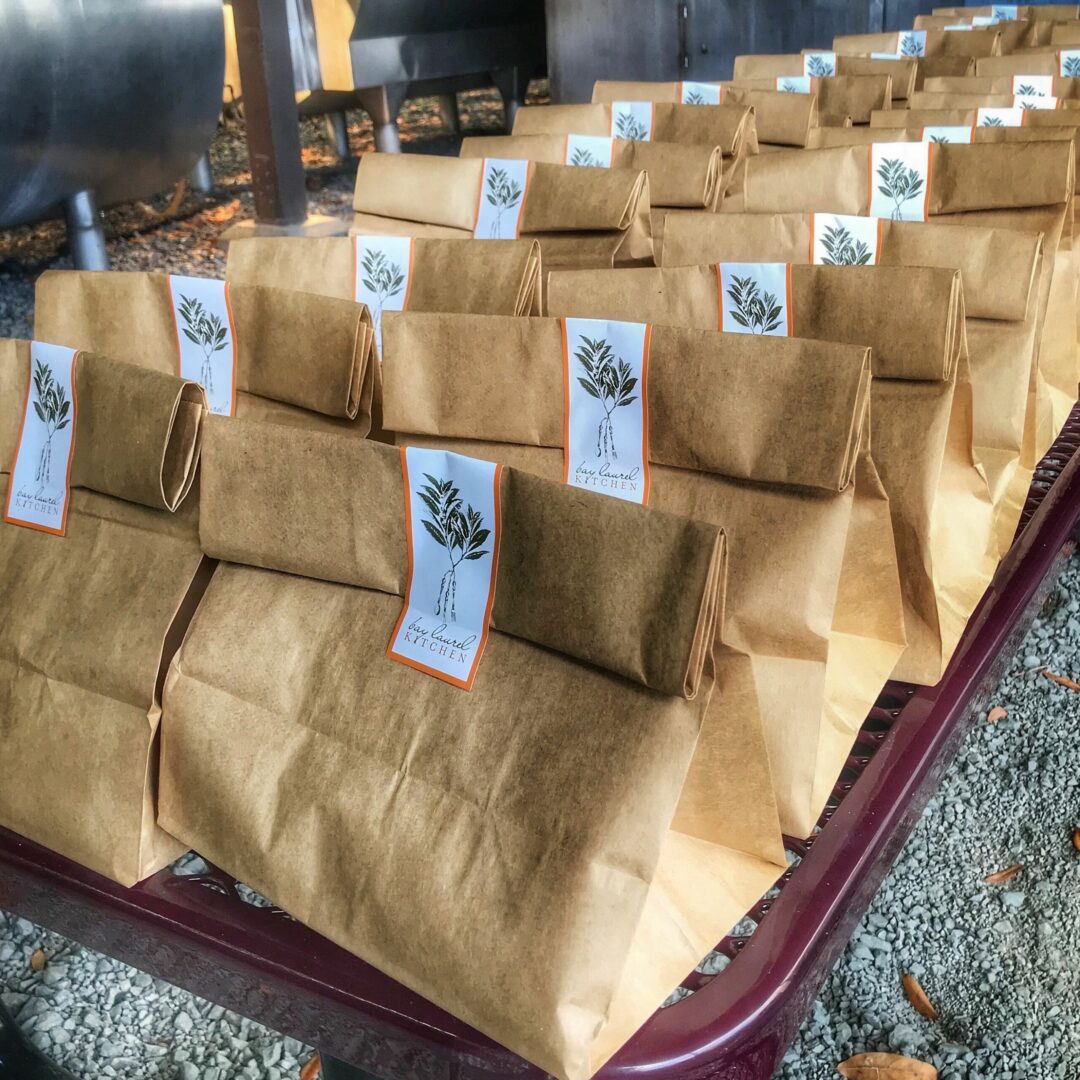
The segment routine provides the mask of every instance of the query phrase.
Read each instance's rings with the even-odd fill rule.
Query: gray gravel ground
[[[1041,668],[1080,678],[1080,556],[1076,558],[1042,619],[1015,657],[994,700],[1008,710],[1007,718],[974,730],[830,979],[775,1080],[826,1080],[841,1060],[868,1049],[901,1052],[936,1063],[944,1080],[1080,1080],[1080,947],[1075,933],[1080,906],[1080,854],[1070,844],[1070,829],[1080,821],[1080,776],[1075,749],[1080,719],[1080,693],[1049,683]],[[294,1080],[312,1049],[26,922],[0,913],[0,993],[34,1040],[79,1077],[174,1080]],[[229,224],[251,215],[250,177],[239,123],[228,121],[211,148],[218,189],[211,197],[186,194],[172,217],[165,220],[170,194],[107,212],[109,250],[116,268],[220,274],[225,261],[216,239]],[[34,278],[46,268],[71,266],[60,224],[53,222],[0,233],[0,336],[30,335]],[[312,119],[301,125],[311,211],[348,216],[354,167],[336,163],[322,124]],[[420,151],[441,152],[453,139],[433,99],[408,103],[402,137]],[[491,94],[476,93],[460,98],[463,131],[497,131],[502,110]],[[925,1021],[906,1001],[900,987],[900,971],[915,973],[942,1014],[938,1022]],[[349,114],[352,151],[371,148],[370,124],[362,113]],[[1018,862],[1025,870],[1005,886],[987,886],[983,877]],[[48,963],[35,973],[30,960],[40,948]],[[188,857],[179,870],[193,873],[199,866]],[[721,966],[713,956],[701,965],[712,972]]]
[[[993,699],[1009,716],[991,725],[982,719],[965,744],[833,973],[777,1076],[777,1080],[823,1080],[835,1076],[835,1064],[858,1052],[887,1050],[934,1063],[943,1080],[1076,1080],[1080,1073],[1080,936],[1080,854],[1071,844],[1071,829],[1080,822],[1080,693],[1046,680],[1042,668],[1080,680],[1080,557],[1075,555],[1055,594],[1011,664]],[[899,984],[902,971],[913,972],[942,1016],[936,1023],[922,1018],[907,1002]],[[1023,871],[1005,885],[985,885],[985,876],[1019,863]]]

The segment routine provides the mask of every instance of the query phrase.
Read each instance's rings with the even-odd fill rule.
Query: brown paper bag
[[[994,55],[981,57],[976,60],[975,74],[979,77],[991,77],[1021,75],[1048,75],[1057,76],[1061,74],[1061,67],[1058,51],[1054,46],[1044,49],[1029,50],[1005,56]]]
[[[1037,110],[1016,101],[1017,97],[1010,88],[996,93],[990,93],[981,91],[969,92],[950,90],[946,92],[923,89],[914,93],[909,103],[911,110],[958,109],[972,109],[977,110],[983,107],[999,108],[1020,107],[1024,114],[1023,120],[1027,121],[1026,113],[1033,111],[1044,111],[1056,114],[1066,109],[1074,110],[1080,107],[1080,101],[1062,99],[1058,101],[1055,109]],[[992,126],[977,118],[975,122],[982,126]]]
[[[65,536],[0,521],[0,729],[0,824],[129,887],[180,855],[183,846],[155,825],[160,680],[202,583],[200,550],[194,516],[186,507],[174,514],[190,488],[199,458],[204,396],[196,384],[80,352],[74,370],[75,422]],[[30,386],[30,342],[0,341],[0,497],[7,506],[10,477]]]
[[[1038,4],[1036,5],[1019,5],[1016,9],[1016,19],[1074,20],[1077,16],[1077,6],[1073,4]],[[962,17],[967,16],[972,17],[977,16],[992,17],[994,13],[994,6],[990,5],[981,6],[935,7],[932,13],[936,16]]]
[[[661,230],[666,213],[690,209],[714,211],[723,197],[723,183],[732,181],[732,171],[723,169],[722,150],[718,147],[601,138],[601,143],[569,135],[467,137],[462,142],[460,156],[464,158],[515,158],[559,164],[630,169],[648,172],[651,206],[651,229],[655,252],[662,242]]]
[[[960,93],[972,93],[984,96],[1001,94],[1014,95],[1023,95],[1032,90],[1040,92],[1039,88],[1028,84],[1028,91],[1024,90],[1025,80],[1023,75],[996,75],[992,76],[940,77],[927,78],[923,88],[926,92],[951,94]],[[1049,95],[1057,98],[1062,102],[1080,100],[1080,78],[1062,77],[1050,75]]]
[[[723,195],[722,183],[723,157],[721,146],[713,146],[613,139],[610,144],[610,160],[601,158],[599,147],[595,154],[585,146],[575,148],[569,135],[514,135],[471,137],[463,138],[460,153],[461,158],[518,158],[555,164],[568,164],[645,171],[649,177],[650,199],[655,221],[657,208],[678,208],[714,211]],[[500,314],[500,312],[471,311],[475,314]]]
[[[974,29],[963,33],[942,30],[906,31],[844,35],[833,37],[833,50],[840,54],[866,55],[879,52],[899,55],[924,57],[949,56],[975,58],[1001,55],[1001,36],[998,26]]]
[[[1076,332],[1077,275],[1071,241],[1071,204],[1074,181],[1073,155],[1068,143],[1042,141],[1023,144],[932,145],[931,173],[926,205],[930,218],[941,223],[968,224],[1043,234],[1036,323],[1038,328],[1037,359],[1032,368],[1027,408],[1024,466],[1032,469],[1058,434],[1076,399],[1077,365]],[[748,212],[784,213],[797,210],[849,214],[867,214],[871,192],[870,146],[817,150],[810,154],[763,155],[748,166],[744,204]]]
[[[872,110],[890,109],[893,99],[891,77],[887,75],[844,75],[825,77],[806,76],[799,79],[795,77],[759,78],[744,78],[722,84],[727,87],[788,92],[812,93],[817,96],[819,123],[823,126],[840,126],[868,124]]]
[[[817,126],[817,100],[814,94],[782,94],[774,89],[751,90],[721,85],[719,91],[720,107],[752,108],[758,145],[805,146],[807,130]],[[699,119],[694,110],[700,106],[680,105],[683,83],[610,81],[598,80],[593,87],[593,105],[624,101],[651,101],[656,103],[654,138],[663,138],[662,118],[672,116],[681,120],[686,111],[690,110],[688,121]],[[522,112],[536,110],[519,110],[514,130],[516,134],[525,132],[520,128]],[[715,116],[716,105],[700,110],[706,116]],[[546,106],[562,110],[583,109],[583,106]]]
[[[499,181],[506,172],[506,162],[370,153],[362,156],[357,172],[352,234],[470,238],[475,232],[484,239],[513,238],[536,239],[541,247],[545,270],[558,267],[652,265],[649,182],[645,173],[622,170],[583,170],[567,166],[527,163],[520,178]]]
[[[977,61],[971,57],[950,55],[922,56],[918,61],[915,89],[922,89],[926,79],[934,77],[959,77],[975,74]]]
[[[229,285],[228,294],[235,334],[235,415],[339,430],[363,437],[370,433],[379,395],[371,316],[361,304],[308,293],[259,286]],[[35,291],[35,333],[39,339],[99,351],[123,361],[174,375],[178,369],[178,332],[166,273],[49,271],[38,278]]]
[[[990,581],[1003,547],[999,537],[1012,538],[1019,514],[1015,499],[1006,500],[1003,490],[1022,484],[1021,504],[1031,478],[1020,466],[1023,418],[1034,338],[1034,282],[1040,243],[1039,235],[911,222],[878,221],[876,245],[860,251],[845,221],[825,215],[787,214],[695,215],[671,222],[670,248],[665,248],[665,267],[760,260],[799,263],[868,259],[855,270],[847,292],[838,281],[832,303],[868,311],[900,306],[909,298],[903,267],[959,267],[967,300],[966,334],[971,362],[961,333],[945,319],[934,322],[922,317],[903,342],[891,336],[895,328],[868,317],[863,339],[879,362],[897,347],[938,357],[955,348],[936,380],[875,376],[871,396],[872,452],[890,502],[905,611],[907,647],[898,669],[905,680],[934,685],[944,672],[963,628]],[[920,311],[928,316],[934,307],[920,303]]]
[[[1008,54],[1024,49],[1049,43],[1051,34],[1052,23],[1048,20],[1018,19],[1013,20],[1003,19],[992,26],[1000,36],[1002,54]],[[919,14],[915,16],[914,25],[915,30],[946,31],[951,27],[962,26],[971,26],[975,15],[966,13],[962,16],[936,15]]]
[[[531,315],[542,311],[542,273],[540,247],[535,241],[491,241],[484,244],[470,244],[457,240],[416,238],[412,246],[412,263],[408,269],[406,294],[409,311],[465,311],[486,314]],[[256,285],[300,291],[349,300],[357,300],[356,238],[338,237],[314,238],[281,238],[259,237],[231,241],[227,252],[226,279],[238,285]]]
[[[744,909],[743,898],[767,889],[777,870],[677,833],[669,827],[712,690],[710,644],[724,602],[725,538],[716,528],[504,469],[499,567],[487,649],[469,693],[386,658],[408,573],[399,453],[374,443],[211,417],[203,466],[202,537],[207,553],[223,559],[166,679],[161,814],[164,825],[306,923],[555,1076],[585,1080],[616,1051]]]
[[[814,76],[890,76],[893,103],[905,101],[914,90],[918,63],[917,59],[883,59],[858,56],[838,55],[828,50],[804,50],[795,54],[743,54],[735,57],[733,76],[735,82],[762,79],[777,80],[785,77]],[[819,109],[823,105],[819,97]]]
[[[768,860],[775,850],[777,801],[785,831],[802,836],[811,830],[851,748],[852,732],[837,743],[821,722],[828,647],[817,629],[829,623],[853,507],[853,485],[869,371],[865,350],[656,326],[651,327],[647,387],[650,505],[714,522],[724,516],[734,537],[727,614],[717,658],[718,696],[710,706],[676,820],[676,828]],[[544,318],[516,328],[508,321],[462,316],[392,317],[386,331],[387,414],[405,444],[437,446],[499,460],[553,479],[565,477],[563,321]],[[789,393],[801,395],[804,422],[796,425],[778,404]],[[759,381],[763,366],[771,373],[766,397]],[[769,761],[777,796],[770,795]],[[808,385],[806,369],[818,374]]]
[[[1052,24],[1050,44],[1057,47],[1074,47],[1080,44],[1080,22],[1074,21],[1068,22],[1060,22]]]

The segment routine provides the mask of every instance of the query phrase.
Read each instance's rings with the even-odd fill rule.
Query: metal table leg
[[[327,130],[335,149],[338,159],[343,162],[348,161],[351,155],[348,136],[347,117],[345,111],[337,111],[327,114],[326,119]]]
[[[389,84],[391,85],[357,89],[357,99],[360,105],[372,118],[376,148],[379,152],[392,153],[401,153],[401,146],[397,123],[397,116],[405,98],[406,84]]]
[[[102,218],[93,195],[90,190],[83,190],[65,200],[64,207],[67,229],[75,267],[82,270],[107,270],[109,265]]]
[[[209,151],[200,157],[190,172],[190,182],[192,190],[201,194],[212,194],[215,184],[210,161]]]

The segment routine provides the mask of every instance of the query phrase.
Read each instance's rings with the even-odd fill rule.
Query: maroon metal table
[[[1080,407],[1037,471],[1016,541],[974,616],[944,679],[933,689],[890,682],[866,720],[814,838],[787,842],[797,861],[750,914],[756,928],[751,936],[726,938],[717,948],[732,960],[720,975],[692,974],[683,984],[694,994],[657,1013],[599,1075],[606,1079],[768,1080],[947,766],[1072,549],[1080,514]],[[233,879],[221,872],[182,877],[165,871],[129,891],[0,829],[0,906],[290,1035],[387,1080],[490,1080],[501,1077],[540,1077],[539,1070],[273,908],[243,902]]]

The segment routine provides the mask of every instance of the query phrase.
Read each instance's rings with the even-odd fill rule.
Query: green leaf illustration
[[[620,112],[616,114],[615,123],[616,136],[621,139],[627,140],[644,141],[648,140],[649,132],[645,125],[634,117],[631,112]]]
[[[873,253],[865,242],[856,240],[846,226],[838,223],[826,227],[821,243],[826,253],[823,263],[829,265],[867,265],[872,261]]]
[[[494,239],[502,238],[501,223],[503,213],[518,205],[523,193],[521,186],[511,178],[504,168],[493,166],[489,171],[486,182],[487,191],[486,195],[487,201],[497,210],[489,236]]]
[[[611,460],[618,458],[612,414],[616,408],[628,406],[638,398],[633,392],[638,382],[629,364],[617,356],[605,338],[590,339],[582,335],[573,354],[586,375],[577,377],[578,382],[590,396],[599,401],[605,413],[598,426],[596,456]]]
[[[442,577],[433,612],[456,622],[456,598],[457,582],[456,571],[461,562],[478,560],[491,552],[483,547],[492,532],[484,526],[482,515],[470,505],[464,507],[460,492],[451,482],[426,473],[424,477],[428,482],[420,487],[418,495],[431,514],[431,518],[422,517],[421,521],[428,533],[438,545],[446,550],[450,566]]]
[[[71,403],[64,388],[56,378],[50,366],[37,358],[32,373],[32,382],[36,399],[32,402],[36,416],[46,429],[45,440],[40,453],[34,481],[38,484],[38,496],[51,482],[52,439],[57,431],[63,430],[69,426]]]
[[[835,66],[826,57],[811,55],[807,61],[806,74],[815,77],[825,77],[835,75]]]
[[[877,169],[877,177],[881,181],[877,190],[883,195],[893,200],[894,208],[891,214],[892,220],[901,220],[903,204],[923,194],[923,179],[917,169],[907,167],[901,159],[885,158]]]
[[[602,163],[590,152],[586,149],[581,147],[575,147],[571,155],[570,165],[574,166],[595,167],[602,167]]]
[[[698,90],[691,90],[685,95],[683,104],[702,105],[707,104],[706,100]]]
[[[775,295],[762,290],[760,284],[751,277],[741,277],[733,275],[731,284],[726,291],[732,307],[729,313],[736,323],[756,335],[769,334],[782,324],[783,310]]]

